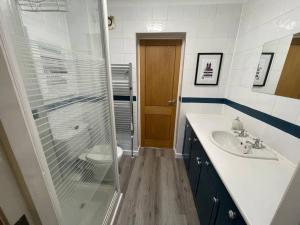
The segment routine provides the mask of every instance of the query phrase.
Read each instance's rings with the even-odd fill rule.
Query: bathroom
[[[0,224],[61,225],[161,225],[300,225],[300,151],[300,56],[298,50],[300,31],[300,2],[293,0],[184,0],[1,0],[0,7],[0,174]]]

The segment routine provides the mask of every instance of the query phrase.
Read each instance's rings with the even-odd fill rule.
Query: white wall
[[[100,34],[99,13],[97,1],[87,0],[68,0],[68,12],[33,12],[21,11],[21,20],[29,38],[36,44],[41,45],[55,50],[62,53],[55,56],[66,60],[64,64],[68,72],[67,76],[63,74],[59,75],[67,82],[62,84],[57,84],[53,87],[48,84],[44,74],[38,73],[39,82],[44,101],[55,98],[61,100],[69,95],[84,95],[86,91],[91,91],[84,88],[76,86],[77,82],[84,81],[90,76],[89,80],[95,79],[95,75],[90,70],[89,72],[76,65],[80,62],[69,61],[76,57],[80,59],[89,60],[93,59],[102,60],[102,46]],[[40,60],[35,60],[35,65],[42,71],[44,61]],[[36,59],[39,59],[39,51],[34,51]],[[38,49],[38,46],[33,46],[32,48]],[[54,102],[58,101],[55,99]]]
[[[64,49],[70,49],[70,45],[68,29],[66,21],[66,17],[65,13],[58,12],[54,13],[37,12],[33,12],[21,11],[21,16],[23,24],[26,28],[27,33],[30,39],[33,40],[43,42],[47,44],[51,44],[60,47]]]
[[[109,32],[110,38],[111,63],[133,63],[133,71],[134,95],[136,95],[137,86],[136,81],[136,33],[157,32],[186,32],[186,40],[181,97],[224,97],[226,84],[238,27],[241,9],[241,4],[220,4],[198,5],[192,4],[188,5],[180,4],[181,5],[162,3],[160,5],[148,2],[147,5],[139,4],[121,4],[108,1],[108,14],[114,16],[116,21],[116,25],[115,29]],[[224,56],[220,78],[218,86],[194,86],[194,80],[196,65],[197,52],[223,52]],[[183,103],[180,112],[178,140],[176,151],[181,153],[184,124],[184,113],[187,109],[190,111],[200,111],[204,113],[216,113],[221,111],[222,106],[217,106],[198,104],[187,104]]]
[[[102,40],[100,34],[101,34],[99,22],[100,20],[99,15],[98,2],[93,0],[68,0],[68,5],[69,11],[65,14],[67,18],[67,23],[69,32],[69,36],[72,47],[72,51],[76,51],[87,54],[91,57],[92,56],[98,59],[103,59],[103,48]]]
[[[295,124],[300,125],[300,100],[259,93],[252,92],[251,88],[258,63],[263,44],[266,42],[299,32],[300,30],[300,0],[287,0],[283,1],[273,0],[251,0],[244,4],[239,32],[236,44],[236,50],[234,55],[229,85],[228,83],[226,98],[266,113]],[[239,114],[242,116],[247,128],[252,132],[262,138],[265,142],[273,147],[293,162],[296,163],[300,160],[300,153],[299,149],[300,143],[299,139],[283,132],[278,129],[240,113],[232,108],[225,106],[223,111],[228,115],[233,117]]]
[[[4,151],[1,141],[0,144],[0,178],[1,182],[0,189],[0,197],[1,207],[7,219],[10,224],[15,224],[19,220],[21,216],[25,214],[29,223],[32,224],[31,214],[28,212],[27,206],[23,197],[20,190],[15,177],[10,167],[7,159],[4,153]]]

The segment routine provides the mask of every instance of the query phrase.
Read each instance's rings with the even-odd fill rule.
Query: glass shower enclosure
[[[98,225],[107,223],[112,204],[116,199],[119,193],[118,174],[115,151],[116,147],[112,102],[111,80],[107,44],[106,10],[104,1],[92,0],[2,0],[0,4],[1,13],[5,19],[4,24],[12,44],[17,66],[18,66],[26,96],[25,100],[30,106],[35,126],[35,131],[41,147],[38,157],[44,162],[42,170],[49,175],[48,184],[59,225]]]

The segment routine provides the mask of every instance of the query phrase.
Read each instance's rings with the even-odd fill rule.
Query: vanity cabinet
[[[246,224],[218,175],[213,165],[210,161],[206,153],[197,137],[188,121],[186,122],[185,137],[183,151],[183,156],[190,184],[201,225],[246,225]]]
[[[204,153],[202,158],[201,159],[202,164],[203,164],[201,172],[199,179],[198,184],[196,195],[196,204],[197,210],[201,224],[202,225],[207,225],[214,224],[213,222],[215,215],[217,212],[220,201],[218,196],[216,182],[216,174],[213,167],[211,163],[208,159],[205,153],[203,152]]]

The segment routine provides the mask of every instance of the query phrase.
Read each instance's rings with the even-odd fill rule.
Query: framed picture
[[[267,79],[271,66],[273,60],[274,54],[273,52],[263,52],[261,55],[259,63],[257,68],[253,85],[255,87],[261,87],[265,86]]]
[[[221,67],[223,55],[223,53],[198,53],[197,60],[196,72],[195,77],[194,85],[218,85],[219,78]]]

